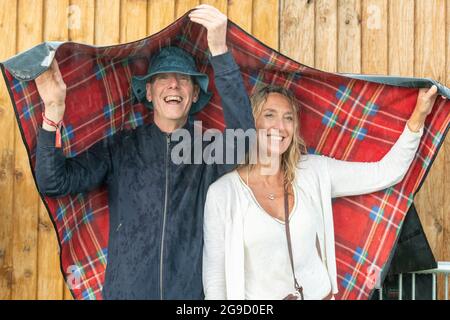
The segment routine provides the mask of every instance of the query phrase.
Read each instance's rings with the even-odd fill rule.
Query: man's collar
[[[163,136],[171,135],[178,130],[188,130],[192,136],[194,132],[194,120],[195,120],[193,116],[189,116],[182,127],[178,128],[171,132],[165,132],[160,129],[155,122],[152,123],[151,128],[153,132],[159,135],[165,135]]]

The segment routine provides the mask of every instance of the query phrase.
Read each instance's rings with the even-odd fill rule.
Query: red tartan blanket
[[[198,67],[213,79],[207,56],[206,30],[183,17],[155,35],[130,43],[104,47],[97,47],[74,43],[44,43],[1,64],[4,76],[33,171],[35,166],[36,134],[42,123],[43,104],[38,95],[33,79],[46,69],[54,52],[68,89],[66,102],[65,127],[63,131],[63,146],[67,157],[74,157],[105,137],[127,128],[134,128],[151,121],[151,113],[139,104],[133,104],[130,88],[131,75],[142,75],[147,71],[148,58],[161,47],[171,45],[182,47],[195,56]],[[295,94],[301,109],[299,116],[303,135],[311,153],[321,154],[349,161],[377,161],[389,150],[402,131],[415,105],[419,86],[429,87],[433,84],[438,85],[440,93],[450,98],[450,90],[432,79],[367,76],[324,72],[301,64],[266,46],[230,21],[227,36],[228,45],[241,69],[248,93],[252,93],[257,84],[272,83],[290,88]],[[450,101],[439,97],[431,115],[427,119],[425,130],[416,156],[403,181],[388,189],[367,195],[333,199],[333,203],[339,292],[338,299],[367,299],[373,290],[372,277],[387,264],[406,213],[432,164],[449,128],[450,118]],[[102,299],[101,291],[108,259],[109,212],[106,187],[87,193],[58,198],[42,197],[54,224],[61,249],[61,269],[67,281],[75,285],[71,291],[76,299]],[[212,81],[209,89],[215,94],[210,103],[197,117],[206,127],[223,129],[224,123],[220,101]]]

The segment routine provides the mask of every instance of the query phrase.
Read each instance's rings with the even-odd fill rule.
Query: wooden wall
[[[270,46],[304,64],[328,71],[431,77],[450,87],[450,0],[216,0],[0,0],[0,61],[46,40],[69,40],[99,45],[122,43],[142,38],[159,30],[169,24],[188,10],[201,3],[213,4],[237,23]],[[5,86],[1,80],[0,89],[0,299],[72,299],[64,285],[59,266],[58,250],[55,233],[46,211],[39,199],[30,171],[28,161]],[[437,259],[450,261],[450,138],[447,138],[424,184],[415,201],[429,240]]]

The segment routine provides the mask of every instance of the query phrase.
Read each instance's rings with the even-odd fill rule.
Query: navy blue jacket
[[[110,228],[108,256],[103,295],[105,299],[203,299],[202,277],[203,215],[205,198],[209,185],[223,174],[233,169],[236,165],[216,164],[176,164],[171,161],[170,154],[176,142],[172,142],[169,134],[162,132],[155,124],[138,127],[134,130],[123,131],[98,143],[85,152],[74,158],[65,158],[61,149],[54,147],[55,133],[40,129],[37,144],[36,175],[39,190],[42,194],[54,197],[88,191],[106,183],[108,189],[110,216]],[[232,56],[231,52],[211,58],[215,79],[215,84],[221,98],[227,128],[239,128],[246,130],[255,126],[250,104],[239,69]],[[193,133],[193,124],[189,121],[183,127]],[[194,150],[194,142],[192,138],[192,153]],[[202,143],[203,150],[208,143]]]

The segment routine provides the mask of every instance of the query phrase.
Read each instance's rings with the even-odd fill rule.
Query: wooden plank
[[[63,299],[64,278],[61,273],[59,253],[59,248],[56,233],[47,211],[43,203],[40,203],[39,209],[38,232],[38,269],[37,299],[42,300],[59,300]]]
[[[185,14],[186,12],[200,4],[200,1],[198,0],[176,0],[175,13],[175,17],[178,18]]]
[[[145,37],[147,33],[147,0],[121,0],[120,15],[121,15],[120,26],[120,43],[129,42],[141,39]]]
[[[445,35],[442,31],[442,26],[445,25],[445,5],[443,0],[417,0],[416,5],[415,67],[415,76],[422,77],[431,77],[441,82],[445,77],[445,46],[441,45],[445,42]],[[445,198],[443,179],[445,151],[441,150],[436,158],[430,171],[420,191],[416,196],[415,202],[418,210],[419,215],[424,225],[426,234],[436,258],[439,259],[442,257],[443,233],[443,217],[444,211],[442,206]]]
[[[94,26],[95,4],[95,0],[70,0],[69,14],[68,19],[69,39],[72,41],[84,43],[89,44],[94,44]]]
[[[443,148],[445,156],[444,159],[444,172],[443,170],[444,187],[445,193],[443,205],[444,214],[443,229],[442,256],[441,260],[446,261],[450,261],[450,196],[448,195],[450,192],[450,138],[448,134],[444,142]],[[448,87],[450,87],[450,18],[450,0],[446,0],[446,27],[447,33],[446,42],[447,46],[446,67],[446,76],[444,84]],[[443,299],[443,293],[441,292],[440,298]]]
[[[58,246],[56,233],[48,213],[42,201],[39,201],[38,234],[38,262],[37,299],[44,300],[59,300],[63,298],[63,278],[60,269]],[[44,7],[43,36],[44,41],[67,41],[68,37],[68,18],[69,0],[44,0]]]
[[[0,204],[1,202],[0,210],[0,300],[6,300],[11,298],[13,274],[12,239],[13,231],[13,209],[14,159],[14,138],[15,118],[13,109],[5,83],[1,80],[0,89]],[[16,37],[17,1],[0,1],[0,33],[2,36],[0,39],[0,58],[2,61],[12,56],[16,53]]]
[[[415,49],[415,75],[419,77],[430,77],[444,83],[446,77],[445,64],[445,33],[441,31],[445,23],[445,0],[417,0],[416,5],[415,20],[416,26]],[[444,243],[444,209],[443,205],[446,197],[448,197],[448,190],[445,190],[444,172],[445,168],[446,148],[442,148],[437,156],[429,173],[420,191],[416,196],[415,201],[418,211],[419,216],[424,225],[425,232],[436,259],[443,260],[444,247],[449,245]],[[438,288],[442,288],[443,282],[439,281]],[[438,291],[438,295],[442,298],[442,291]]]
[[[414,36],[415,32],[414,19],[415,5],[414,0],[400,0],[389,3],[389,19],[390,23],[389,28],[389,72],[391,75],[412,76],[414,75]],[[422,189],[417,197],[415,202],[418,207],[423,206],[419,202],[423,202],[420,195],[422,194],[424,189]],[[424,227],[429,229],[429,226],[425,223]],[[442,286],[442,281],[440,281],[439,286]],[[422,20],[420,23],[426,22]],[[422,212],[419,207],[419,212]]]
[[[446,8],[447,12],[446,17],[446,26],[445,30],[447,30],[447,36],[446,40],[447,46],[446,67],[447,72],[446,73],[445,85],[450,88],[450,30],[450,0],[446,0]],[[450,261],[450,256],[449,259]]]
[[[413,76],[414,72],[414,0],[398,0],[389,2],[389,48],[388,52],[389,56],[389,74],[394,75],[409,76]]]
[[[337,0],[318,0],[316,3],[315,22],[316,20],[315,29],[316,40],[315,47],[315,67],[322,70],[333,72],[337,71]]]
[[[68,41],[68,12],[70,3],[69,0],[44,0],[44,7],[43,30],[43,35],[44,41]]]
[[[226,15],[227,15],[228,6],[228,2],[230,1],[224,0],[200,0],[200,3],[203,4],[208,4],[213,6],[220,10],[220,11]]]
[[[148,15],[148,27],[147,34],[153,34],[161,30],[172,23],[175,19],[175,0],[153,0],[149,2]]]
[[[120,6],[120,0],[96,0],[95,17],[95,28],[94,32],[95,36],[95,44],[104,43],[115,44],[119,42],[121,33],[120,26],[118,22],[121,15]],[[65,291],[65,298],[70,298],[69,292]],[[98,37],[99,33],[103,33],[101,39]],[[108,30],[104,34],[101,30]],[[99,10],[100,8],[104,8],[103,10]]]
[[[387,21],[388,17],[387,12],[387,0],[363,0],[362,4],[362,73],[369,74],[387,74],[388,70],[388,57],[387,53],[388,39],[387,41],[388,34]]]
[[[96,45],[105,45],[118,44],[120,41],[120,0],[96,0],[95,5],[94,39]]]
[[[445,43],[445,32],[442,31],[445,24],[445,0],[416,0],[416,13],[415,13],[417,29],[416,28],[415,54],[416,76],[423,76],[428,75],[441,82],[444,82],[446,77],[445,66],[445,46],[442,44]]]
[[[74,299],[70,291],[68,286],[66,284],[63,289],[63,299],[66,300],[74,300]]]
[[[446,5],[447,3],[447,16],[446,14],[447,19],[446,23],[447,27],[444,29],[447,30],[447,40],[446,38],[447,44],[447,55],[446,66],[448,66],[444,69],[447,70],[447,75],[445,79],[445,85],[450,88],[450,30],[450,1],[448,0],[447,0]],[[449,247],[450,249],[450,245],[449,243]]]
[[[13,237],[13,278],[12,299],[36,299],[37,279],[38,211],[39,206],[37,190],[31,172],[29,162],[25,147],[20,132],[17,125],[15,127],[15,154],[14,185],[14,197],[13,222],[14,226]],[[26,50],[39,43],[42,42],[42,25],[43,0],[28,1],[24,0],[19,0],[18,7],[18,29],[17,48],[19,52]]]
[[[443,175],[445,195],[443,205],[443,233],[442,250],[441,261],[450,261],[450,195],[449,197],[450,189],[450,136],[448,133],[442,147],[444,154],[444,162]],[[446,35],[447,36],[445,40],[447,45],[446,54],[446,76],[444,80],[444,84],[448,87],[450,87],[450,0],[446,0],[446,26],[445,30],[447,30]],[[445,293],[441,292],[440,297],[442,300]]]
[[[315,1],[282,0],[280,8],[280,51],[291,58],[306,65],[313,67],[315,64],[315,56],[314,52],[315,42]]]
[[[360,73],[361,71],[361,0],[339,0],[338,5],[338,43],[337,66],[337,72]]]
[[[95,40],[94,41],[95,12],[95,0],[70,0],[69,19],[69,37],[71,41],[80,42],[90,44],[94,44]],[[74,300],[70,292],[70,291],[65,283],[63,283],[63,299],[68,300]]]
[[[261,41],[270,47],[279,50],[279,4],[278,0],[253,0],[253,19],[252,34]]]
[[[450,197],[448,196],[450,192],[450,139],[448,135],[443,144],[442,149],[444,153],[444,167],[443,172],[444,190],[443,215],[443,235],[441,259],[443,261],[450,261]],[[448,87],[450,86],[450,23],[450,0],[446,0],[446,31],[446,38],[445,40],[447,45],[446,68],[445,67],[446,73],[443,83]],[[439,293],[439,300],[445,300],[444,281],[445,281],[442,277],[441,284],[441,289]]]
[[[444,198],[443,209],[444,207],[444,225],[443,248],[444,251],[441,258],[445,261],[450,261],[450,196],[448,195],[450,192],[450,137],[448,134],[443,145],[445,156],[444,173],[445,191],[447,195]],[[446,74],[445,85],[450,88],[450,20],[450,0],[446,0],[446,7],[447,13],[446,13],[447,47],[446,66],[445,70],[447,70]]]
[[[229,0],[228,3],[227,14],[230,20],[237,24],[247,32],[250,33],[252,32],[252,16],[253,0]]]

